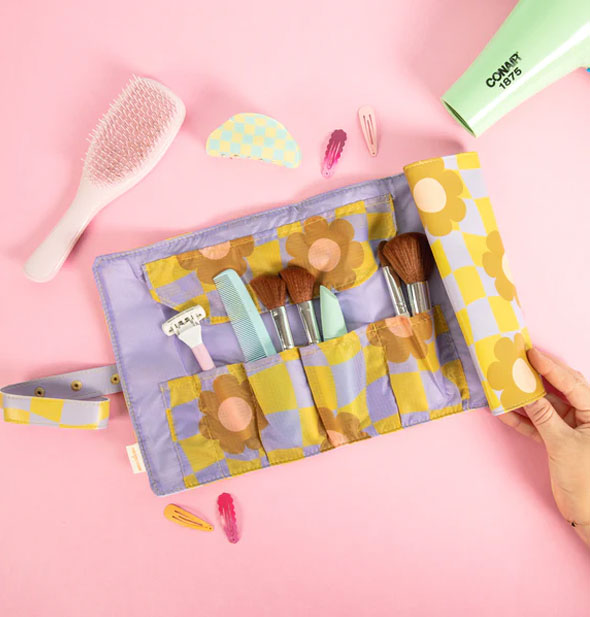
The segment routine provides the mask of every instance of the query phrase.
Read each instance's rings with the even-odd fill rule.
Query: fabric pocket
[[[228,268],[235,270],[247,286],[256,275],[278,272],[287,265],[295,265],[303,267],[313,274],[317,282],[337,291],[355,288],[367,280],[378,270],[373,251],[379,242],[396,235],[393,198],[388,194],[328,209],[301,220],[290,220],[272,229],[264,229],[252,235],[230,239],[220,244],[200,247],[143,264],[144,276],[154,300],[177,311],[199,304],[203,306],[211,323],[226,323],[228,319],[213,279],[218,274]],[[256,294],[251,293],[261,313],[267,311],[258,301]]]
[[[369,326],[367,337],[370,343],[383,349],[386,359],[390,382],[399,408],[402,424],[405,427],[461,411],[463,407],[463,401],[469,400],[469,391],[463,370],[443,313],[439,306],[435,306],[431,311],[416,315],[409,318],[400,316],[387,319]]]
[[[368,326],[364,326],[339,338],[306,347],[300,350],[301,357],[317,409],[332,445],[338,446],[402,428],[396,402],[390,386],[383,347],[371,345],[366,336]]]
[[[259,425],[264,423],[264,418],[250,387],[242,364],[233,364],[192,375],[171,380],[160,385],[172,439],[175,444],[186,487],[192,487],[221,478],[237,475],[267,466],[269,462],[260,439]]]
[[[276,464],[312,455],[332,447],[326,436],[326,432],[319,418],[300,358],[299,349],[287,350],[273,356],[245,364],[245,369],[251,387],[261,411],[261,416],[258,426],[262,443],[271,464]]]
[[[166,410],[171,437],[175,444],[185,484],[189,488],[221,478],[237,475],[273,464],[278,464],[313,455],[332,447],[317,413],[297,349],[292,349],[254,362],[233,364],[192,375],[171,380],[160,385]]]
[[[253,362],[232,364],[160,384],[170,430],[187,488],[249,471],[306,457],[334,447],[386,433],[462,410],[470,397],[463,371],[441,310],[436,306],[433,311],[408,318],[392,318],[364,326],[335,339],[301,348],[291,349]]]

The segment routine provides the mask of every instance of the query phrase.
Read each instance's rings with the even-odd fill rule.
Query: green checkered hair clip
[[[231,117],[209,135],[206,145],[206,151],[209,156],[218,157],[245,158],[264,161],[290,168],[297,168],[301,162],[301,153],[297,143],[283,124],[272,118],[261,114],[249,113],[240,113]]]

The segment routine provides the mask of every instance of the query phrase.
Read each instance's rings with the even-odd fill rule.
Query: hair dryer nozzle
[[[442,97],[442,102],[450,113],[474,136],[478,136],[503,116],[523,101],[563,76],[577,68],[590,66],[590,1],[584,0],[520,0],[499,30],[465,73]]]

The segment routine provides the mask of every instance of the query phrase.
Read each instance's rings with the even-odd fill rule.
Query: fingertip
[[[512,411],[496,416],[501,422],[523,435],[531,438],[537,441],[541,442],[542,440],[538,431],[534,426],[531,421],[526,415],[522,415],[516,411]]]
[[[551,365],[554,364],[553,360],[546,354],[536,347],[533,347],[527,351],[527,357],[530,363],[536,370],[542,374],[546,372]]]
[[[534,411],[539,408],[539,407],[544,406],[544,397],[543,397],[531,402],[524,405],[523,405],[522,409],[528,414],[529,411]]]
[[[540,433],[545,442],[554,435],[561,435],[564,428],[568,428],[564,420],[559,416],[551,402],[546,397],[542,397],[522,407],[525,412]]]

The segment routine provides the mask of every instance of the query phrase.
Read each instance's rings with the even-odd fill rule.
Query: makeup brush
[[[386,241],[381,241],[377,250],[378,259],[381,266],[381,270],[383,274],[396,315],[409,317],[410,316],[403,292],[400,280],[397,274],[393,271],[383,253],[384,246],[386,245]]]
[[[307,341],[308,344],[317,343],[321,342],[321,337],[312,302],[315,277],[304,268],[297,266],[288,266],[279,273],[280,276],[285,283],[291,300],[297,306]]]
[[[273,320],[282,350],[294,348],[294,343],[285,307],[286,297],[286,284],[279,276],[264,274],[256,277],[251,280],[250,284],[261,302],[268,309]]]
[[[431,273],[434,266],[434,259],[426,236],[422,233],[412,232],[399,235],[387,241],[383,248],[383,254],[388,263],[407,286],[410,308],[413,315],[426,311],[432,308],[427,280]]]

